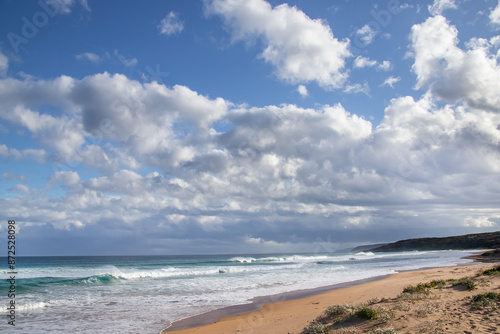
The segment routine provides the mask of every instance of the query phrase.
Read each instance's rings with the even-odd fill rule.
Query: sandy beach
[[[468,333],[500,333],[500,317],[498,309],[492,306],[474,309],[470,305],[471,297],[492,292],[500,294],[500,274],[479,276],[480,273],[496,265],[475,263],[471,265],[428,269],[394,274],[378,280],[333,290],[299,299],[283,301],[278,297],[273,301],[262,305],[260,309],[237,315],[221,318],[216,322],[209,324],[181,330],[168,330],[162,333],[187,334],[226,333],[253,334],[280,333],[299,334],[309,325],[323,315],[330,306],[345,304],[370,307],[378,312],[377,319],[365,321],[356,316],[334,321],[323,318],[325,324],[331,329],[331,333]],[[429,288],[422,292],[402,295],[403,290],[408,287],[439,280],[447,281],[443,286]],[[471,291],[453,281],[468,277],[474,282],[475,288]]]

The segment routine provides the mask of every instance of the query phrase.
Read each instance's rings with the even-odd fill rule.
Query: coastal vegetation
[[[361,304],[350,304],[334,305],[327,308],[324,313],[304,328],[301,334],[328,334],[369,333],[390,334],[463,332],[461,333],[488,332],[498,326],[498,308],[500,304],[500,293],[492,291],[500,289],[500,265],[480,272],[474,277],[466,277],[434,280],[405,287],[396,298],[375,298]],[[477,289],[479,293],[473,294]]]
[[[492,275],[495,274],[499,274],[500,272],[500,266],[497,266],[490,269],[488,269],[482,272],[481,275],[486,276]]]
[[[471,298],[471,300],[470,304],[472,309],[483,309],[489,307],[494,308],[492,309],[497,309],[498,305],[500,301],[500,294],[492,292],[488,292],[490,293],[480,294],[476,295]]]

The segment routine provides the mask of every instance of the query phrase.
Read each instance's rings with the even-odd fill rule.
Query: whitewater
[[[15,329],[7,328],[6,320],[0,324],[0,328],[22,333],[34,332],[39,333],[71,332],[76,333],[107,333],[111,332],[157,334],[175,321],[224,307],[250,303],[252,298],[321,287],[391,274],[397,271],[462,264],[472,261],[464,258],[472,252],[448,250],[442,251],[383,253],[362,252],[358,253],[233,255],[167,256],[40,257],[21,257],[17,259],[16,303],[17,319]],[[2,273],[0,291],[8,291],[7,272],[6,268]]]

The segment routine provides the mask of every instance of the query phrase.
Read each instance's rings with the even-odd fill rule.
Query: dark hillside
[[[370,250],[376,252],[410,251],[416,250],[420,251],[437,250],[444,250],[453,249],[457,250],[478,249],[491,249],[500,248],[500,231],[495,232],[474,234],[436,238],[420,238],[403,240],[387,244]]]

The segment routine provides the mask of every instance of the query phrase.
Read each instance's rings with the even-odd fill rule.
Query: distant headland
[[[386,244],[367,245],[359,246],[351,250],[354,252],[364,251],[379,252],[417,251],[445,250],[452,249],[456,250],[489,249],[496,249],[500,248],[500,231],[494,232],[445,237],[435,237],[408,239]]]

